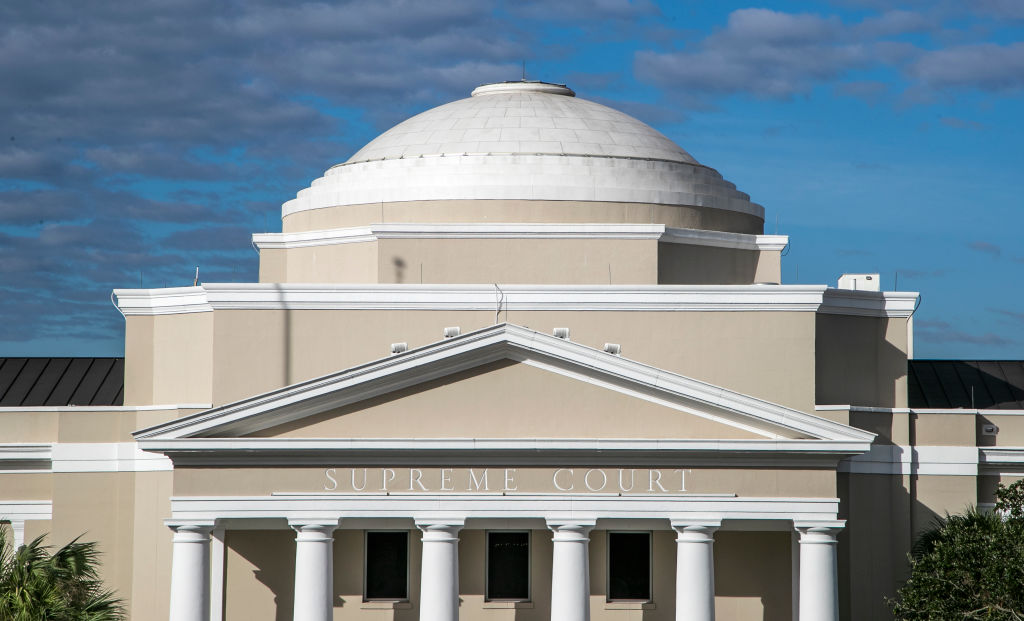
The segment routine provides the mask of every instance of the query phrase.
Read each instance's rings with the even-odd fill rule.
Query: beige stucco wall
[[[906,319],[898,318],[882,318],[819,314],[817,318],[816,361],[816,404],[844,404],[883,407],[906,407],[907,353],[908,349]]]
[[[657,284],[657,242],[649,240],[570,239],[383,239],[379,241],[378,283],[425,283],[582,284]]]
[[[671,408],[522,363],[505,360],[305,418],[258,432],[254,435],[269,437],[339,438],[358,437],[444,437],[577,438],[582,428],[588,430],[588,437],[626,438],[641,437],[724,439],[765,439],[765,435]]]
[[[378,282],[378,263],[379,247],[375,241],[283,249],[261,249],[260,255],[259,283],[373,283]]]
[[[126,320],[125,363],[125,405],[196,403],[209,403],[212,397],[212,352],[214,312],[152,316],[129,316]]]
[[[718,531],[714,547],[715,563],[716,621],[791,621],[792,578],[791,537],[789,531],[779,532],[740,532]]]
[[[716,617],[719,621],[789,621],[791,590],[790,537],[788,532],[721,532],[716,535],[715,551]],[[226,539],[225,588],[225,619],[229,621],[291,621],[294,584],[294,534],[289,529],[274,530],[228,530]],[[460,618],[464,621],[547,621],[550,617],[551,560],[552,548],[550,531],[531,530],[531,602],[524,605],[484,601],[485,560],[485,530],[466,528],[460,533],[459,554]],[[592,620],[617,620],[669,621],[675,618],[675,533],[664,529],[652,531],[652,602],[647,604],[607,602],[607,530],[593,530],[590,535],[590,594]],[[334,620],[381,620],[412,621],[419,618],[419,592],[421,548],[419,531],[410,530],[410,602],[397,604],[363,601],[363,562],[364,531],[340,529],[334,532]]]
[[[77,537],[97,543],[100,552],[104,584],[126,599],[131,597],[134,548],[135,507],[134,503],[135,473],[105,473],[57,473],[53,475],[53,518],[51,524],[50,542],[55,545],[62,545]]]
[[[555,327],[570,327],[572,340],[600,349],[607,341],[621,344],[624,357],[813,413],[815,314],[800,312],[635,312],[509,311],[499,318],[548,333]],[[222,404],[389,356],[389,344],[403,340],[412,348],[439,341],[444,326],[460,326],[464,333],[494,324],[495,317],[492,311],[410,311],[220,310],[215,312],[213,382],[215,404]]]
[[[59,416],[56,410],[47,412],[6,410],[0,412],[0,430],[2,430],[2,442],[7,443],[42,443],[56,441],[59,427]]]
[[[417,201],[361,204],[302,211],[282,218],[282,232],[310,231],[359,226],[383,222],[434,223],[513,222],[566,223],[658,223],[677,228],[690,228],[756,234],[763,234],[763,218],[716,208],[615,202],[516,200],[450,200],[446,201]]]
[[[658,243],[658,284],[733,284],[780,283],[780,252],[767,252],[670,243]]]
[[[52,496],[53,475],[50,473],[39,472],[35,473],[0,473],[0,499],[7,500],[50,500]]]
[[[180,467],[174,471],[174,496],[265,496],[275,492],[351,492],[352,467],[356,469],[357,486],[362,485],[362,468],[367,469],[366,493],[384,492],[382,482],[385,468],[394,473],[393,485],[389,485],[388,491],[421,491],[418,486],[411,486],[409,467],[374,466],[338,464],[332,476],[338,483],[336,488],[326,474],[327,467],[228,468]],[[709,468],[686,468],[686,493],[735,493],[740,496],[761,497],[799,497],[830,498],[836,496],[835,473],[829,469],[743,468],[741,458],[735,467]],[[557,491],[552,482],[553,472],[560,467],[515,467],[516,491],[520,493],[548,493]],[[582,478],[588,469],[603,469],[609,480],[609,488],[617,484],[618,467],[573,465],[574,473],[561,475],[561,485],[576,480],[576,492],[584,493]],[[632,466],[622,465],[624,482],[629,480],[629,470],[635,470],[637,484],[634,493],[647,493],[649,489],[649,466]],[[679,464],[665,464],[661,470],[666,493],[679,493]],[[440,493],[440,467],[419,467],[424,485],[429,493]],[[452,463],[454,481],[451,493],[466,493],[468,485],[468,467]],[[492,492],[501,490],[505,467],[487,467]],[[473,474],[480,479],[485,469],[478,466]],[[598,478],[592,479],[596,488]]]
[[[907,576],[908,567],[906,557],[912,542],[911,514],[916,501],[910,496],[910,477],[901,475],[869,474],[839,474],[839,495],[841,499],[841,516],[847,523],[839,538],[840,597],[843,604],[841,618],[845,621],[886,621],[891,618],[884,597],[894,597],[896,588]]]
[[[963,475],[957,476],[920,475],[913,478],[914,497],[916,501],[913,505],[912,528],[915,534],[933,526],[936,517],[943,517],[948,513],[961,513],[970,506],[978,505],[978,486],[977,477]]]

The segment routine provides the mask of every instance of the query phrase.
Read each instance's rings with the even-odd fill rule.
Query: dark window
[[[646,601],[651,599],[651,576],[650,533],[620,532],[610,532],[608,536],[608,600],[641,600]]]
[[[366,547],[365,598],[369,600],[404,600],[408,598],[408,533],[404,531],[366,532]]]
[[[491,600],[529,600],[530,565],[529,532],[487,532],[487,580],[486,599]]]

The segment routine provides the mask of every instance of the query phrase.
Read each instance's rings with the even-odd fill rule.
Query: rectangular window
[[[408,531],[367,531],[365,539],[365,600],[408,600]]]
[[[616,600],[647,601],[651,600],[651,536],[649,532],[608,532],[608,600],[612,601]]]
[[[486,600],[525,601],[530,600],[530,561],[529,532],[487,531],[486,586]]]

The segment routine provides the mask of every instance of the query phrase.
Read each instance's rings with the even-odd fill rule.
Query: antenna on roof
[[[525,58],[522,62],[522,81],[526,82],[526,80],[526,79]]]
[[[196,266],[195,274],[194,278],[193,287],[197,286],[198,282],[199,272],[199,268],[200,267]]]

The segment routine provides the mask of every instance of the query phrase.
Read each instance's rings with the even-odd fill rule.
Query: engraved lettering
[[[652,492],[656,491],[654,490],[655,484],[659,488],[661,492],[667,492],[668,490],[664,488],[661,482],[661,478],[662,474],[660,470],[652,469],[649,472],[649,487],[648,491]]]
[[[476,491],[480,491],[482,486],[484,491],[489,491],[488,482],[488,470],[484,469],[481,479],[477,479],[476,475],[473,469],[469,469],[468,486],[466,491],[473,491],[475,486]]]
[[[673,471],[680,473],[680,487],[679,492],[686,492],[686,471],[681,469],[677,469]]]
[[[504,474],[504,484],[503,491],[517,491],[517,485],[515,481],[516,469],[512,468],[513,469],[505,469]]]
[[[382,482],[381,491],[386,491],[390,482],[394,481],[396,475],[394,469],[384,468],[381,472]]]
[[[326,470],[325,474],[328,481],[325,483],[324,488],[325,491],[333,491],[337,489],[338,485],[336,480],[333,475],[336,474],[336,469],[332,468]]]
[[[356,470],[354,467],[351,472],[351,477],[352,489],[355,491],[361,491],[365,490],[367,482],[367,468],[362,469],[362,484],[357,486],[356,481]]]
[[[409,484],[409,491],[414,491],[414,486],[418,486],[422,491],[428,491],[424,484],[421,482],[422,472],[420,469],[411,468],[409,472],[410,479]]]
[[[629,471],[630,475],[630,484],[628,488],[624,485],[623,477],[624,469],[619,469],[618,473],[619,489],[622,492],[629,492],[634,488],[635,484],[635,470],[631,469]]]
[[[584,478],[584,482],[587,489],[594,492],[603,490],[607,484],[607,475],[602,469],[592,469],[587,471]],[[601,484],[598,486],[592,486],[590,480],[593,473],[599,474],[601,479]]]
[[[574,472],[572,469],[566,469],[562,468],[564,469],[559,469],[554,472],[552,479],[554,486],[560,491],[569,491],[573,490],[574,486],[572,479]],[[567,472],[570,477],[570,483],[569,487],[562,487],[559,483],[558,477],[561,472]]]
[[[452,484],[452,468],[441,468],[441,491],[453,491],[454,488]]]

